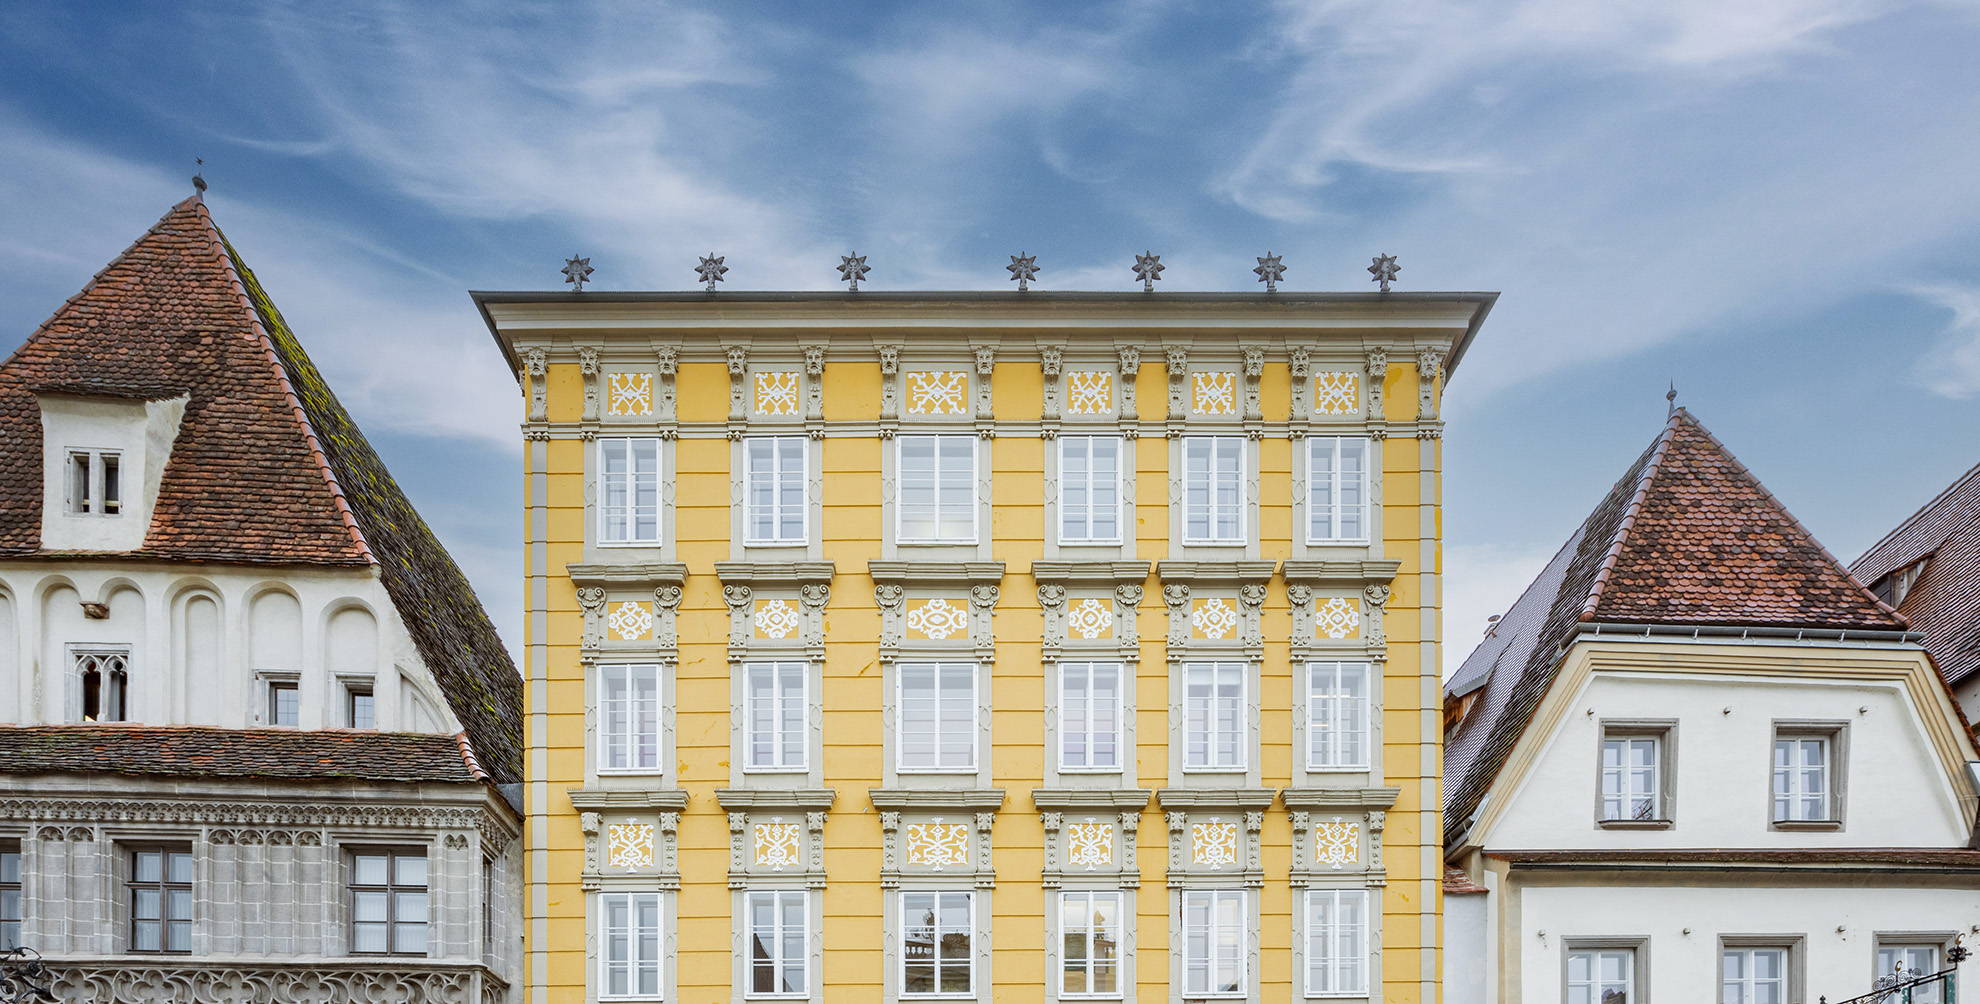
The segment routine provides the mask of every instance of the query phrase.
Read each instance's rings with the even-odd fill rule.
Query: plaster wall
[[[47,550],[126,551],[141,547],[149,527],[162,474],[189,398],[185,396],[149,401],[43,393],[38,397],[43,428],[44,490],[41,525],[41,544]],[[68,454],[78,450],[115,452],[120,458],[120,514],[71,514],[66,480]]]

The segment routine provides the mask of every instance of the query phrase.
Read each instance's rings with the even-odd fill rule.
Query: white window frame
[[[1754,1004],[1753,989],[1762,983],[1778,983],[1780,988],[1777,1000],[1785,1003],[1793,1000],[1789,995],[1794,991],[1794,948],[1786,945],[1722,945],[1718,972],[1719,998],[1720,1004]],[[1780,957],[1779,976],[1775,979],[1763,981],[1753,975],[1753,961],[1761,953],[1774,953]],[[1735,981],[1727,978],[1725,971],[1726,957],[1736,954],[1744,956],[1743,970],[1745,975]],[[1730,985],[1739,985],[1741,996],[1735,1000],[1727,994]]]
[[[1248,898],[1244,890],[1183,890],[1181,895],[1182,951],[1182,996],[1189,998],[1242,998],[1248,996],[1249,984],[1248,962],[1250,930]],[[1232,990],[1211,990],[1212,971],[1219,961],[1216,945],[1232,932],[1236,937],[1235,954],[1236,988]],[[1227,931],[1217,918],[1219,904],[1236,903],[1235,932]],[[1206,924],[1199,927],[1191,924],[1192,904],[1196,902],[1207,903]],[[1199,959],[1195,953],[1199,929],[1203,946],[1208,954]],[[1201,987],[1193,980],[1199,973],[1202,977]]]
[[[1368,997],[1372,961],[1371,940],[1370,895],[1366,889],[1309,889],[1306,894],[1305,958],[1306,972],[1306,997]],[[1353,903],[1358,911],[1359,923],[1351,928],[1340,920],[1342,903]],[[1323,904],[1329,908],[1334,924],[1320,923],[1319,911]],[[1332,983],[1331,988],[1318,984]]]
[[[808,771],[810,664],[798,661],[751,661],[743,664],[744,725],[742,759],[745,773],[775,773],[804,772]],[[761,711],[755,680],[758,672],[769,672],[772,684],[768,710],[771,720],[769,743],[773,752],[773,763],[760,764],[755,761],[759,742],[758,718]],[[789,694],[782,688],[793,676],[797,683],[796,695]],[[796,730],[794,736],[788,727],[795,714]]]
[[[895,667],[895,719],[896,771],[901,773],[972,774],[978,770],[978,733],[980,729],[978,702],[983,667],[980,663],[958,660],[917,660],[897,663]],[[955,696],[944,692],[942,683],[945,667],[964,667],[970,670],[968,733],[970,747],[969,762],[965,765],[942,764],[942,704],[945,698]],[[924,669],[933,673],[935,708],[935,720],[930,731],[934,738],[934,763],[930,765],[912,765],[907,762],[908,715],[905,700],[907,674]]]
[[[1098,1000],[1121,999],[1125,994],[1125,941],[1122,894],[1112,890],[1061,891],[1059,896],[1060,954],[1058,998],[1074,1000]],[[1094,944],[1096,935],[1111,935],[1114,948],[1111,964],[1115,988],[1110,991],[1070,991],[1066,989],[1066,977],[1077,968],[1084,976],[1085,985],[1090,988],[1094,985]],[[1074,934],[1082,938],[1085,950],[1083,966],[1075,967],[1074,961],[1064,954],[1063,946]],[[1098,903],[1112,902],[1111,928],[1101,928],[1093,922]],[[1076,903],[1084,903],[1078,925],[1068,924],[1071,906]]]
[[[1080,435],[1059,437],[1058,516],[1059,543],[1064,546],[1104,546],[1122,544],[1125,519],[1123,460],[1126,450],[1121,436]],[[1100,478],[1094,474],[1094,447],[1104,441],[1113,449],[1113,473],[1111,478]],[[1068,473],[1067,452],[1074,443],[1082,444],[1085,450],[1085,478],[1078,482]],[[1092,531],[1095,515],[1110,510],[1113,518],[1114,533],[1108,536],[1095,535]],[[1082,508],[1069,504],[1072,487],[1082,487],[1087,502]],[[1074,534],[1068,530],[1069,520],[1076,513],[1080,515],[1086,528],[1085,534]],[[1099,504],[1095,499],[1096,491],[1103,489],[1111,494],[1111,506]]]
[[[901,967],[898,974],[900,997],[906,999],[929,999],[934,998],[967,999],[978,997],[974,968],[978,947],[976,904],[973,891],[955,890],[902,890],[897,899],[899,918],[898,947]],[[933,897],[934,938],[937,954],[934,958],[934,984],[938,989],[932,992],[908,992],[907,971],[909,960],[907,950],[908,934],[913,925],[910,919],[909,902],[914,897]],[[969,948],[964,968],[969,978],[969,988],[962,991],[940,991],[944,967],[939,955],[939,948],[945,929],[940,925],[945,897],[962,897],[966,905],[965,914],[968,919]]]
[[[1831,736],[1781,732],[1774,737],[1772,776],[1772,818],[1774,822],[1829,822],[1836,820],[1834,782],[1835,742]],[[1787,746],[1789,759],[1802,752],[1809,743],[1819,748],[1819,762],[1813,766],[1818,776],[1819,791],[1808,791],[1807,776],[1811,766],[1804,762],[1783,763],[1783,747]],[[1803,815],[1810,798],[1819,798],[1820,815]]]
[[[977,489],[978,473],[982,461],[977,437],[972,433],[918,433],[896,435],[895,540],[901,544],[976,544],[980,538],[979,501]],[[907,534],[907,492],[909,472],[904,463],[909,440],[932,440],[934,445],[934,470],[924,476],[932,481],[935,497],[932,528],[938,536],[911,536]],[[970,527],[966,536],[939,537],[944,512],[941,496],[943,476],[945,472],[942,467],[942,448],[944,440],[960,440],[969,443],[970,455],[966,499]]]
[[[596,507],[598,520],[597,539],[600,546],[621,547],[658,547],[665,537],[665,506],[662,494],[665,477],[664,442],[658,437],[615,436],[598,438]],[[653,532],[651,538],[634,535],[635,518],[641,508],[636,501],[640,477],[635,466],[634,444],[650,445],[653,452],[652,492]],[[624,478],[627,503],[623,507],[608,505],[616,478],[607,471],[607,453],[614,447],[625,448],[627,468]],[[612,520],[615,513],[621,515],[626,523],[626,537],[612,537]]]
[[[808,890],[747,891],[744,896],[744,927],[746,943],[744,966],[744,996],[753,999],[807,999],[811,997],[809,899]],[[758,963],[755,946],[765,943],[756,921],[756,903],[766,901],[770,904],[771,924],[767,934],[771,953],[768,960],[775,982],[781,984],[783,976],[794,966],[798,978],[799,990],[764,991],[757,989],[755,979]],[[798,926],[795,932],[797,951],[794,956],[787,953],[792,932],[786,921],[788,904],[795,902],[797,908]]]
[[[129,502],[125,492],[121,451],[104,449],[72,448],[66,451],[62,476],[64,488],[64,513],[73,516],[115,518],[122,516]],[[77,485],[75,464],[79,459],[83,462],[83,484]],[[107,473],[114,468],[116,472],[115,492],[109,491],[111,479]],[[110,509],[111,502],[115,502],[115,512]]]
[[[1059,771],[1066,773],[1122,773],[1126,675],[1124,663],[1112,661],[1075,661],[1059,663],[1059,727],[1058,731]],[[1094,721],[1101,704],[1093,699],[1095,672],[1104,669],[1113,673],[1113,697],[1110,711],[1113,727],[1104,731],[1095,727]],[[1084,712],[1077,721],[1067,710],[1072,701],[1069,691],[1069,683],[1073,672],[1080,673],[1085,683]],[[1113,765],[1093,764],[1095,746],[1094,736],[1111,734]],[[1074,763],[1070,757],[1069,742],[1076,735],[1082,737],[1087,763]]]
[[[598,1000],[664,1000],[666,987],[666,900],[662,892],[599,892],[597,896],[598,909],[597,922]],[[628,923],[624,928],[627,950],[626,959],[621,963],[613,960],[612,937],[620,929],[611,924],[611,906],[616,901],[624,901]],[[638,907],[642,902],[651,903],[653,910],[652,943],[652,958],[644,957],[640,950],[644,929],[638,922]],[[626,969],[628,993],[616,994],[610,992],[612,972],[616,965]],[[653,972],[655,992],[647,993],[637,992],[638,974],[647,968]]]
[[[1248,472],[1247,441],[1244,436],[1187,436],[1181,440],[1182,468],[1182,523],[1183,543],[1189,545],[1243,546],[1248,542],[1248,506],[1247,489]],[[1193,511],[1197,508],[1191,501],[1193,472],[1190,459],[1192,449],[1199,444],[1209,444],[1209,464],[1205,471],[1206,483],[1200,487],[1205,496],[1204,512],[1209,536],[1192,536]],[[1237,462],[1234,486],[1236,501],[1233,507],[1221,506],[1216,500],[1220,482],[1218,463],[1227,447],[1235,451]],[[1217,526],[1221,515],[1231,515],[1235,526],[1235,536],[1216,536]]]
[[[665,687],[664,667],[656,663],[598,663],[597,667],[596,694],[598,748],[597,767],[600,774],[660,775],[666,773],[664,741]],[[653,762],[650,766],[633,762],[639,737],[637,700],[632,695],[633,673],[649,671],[652,675],[651,747],[653,751]],[[611,702],[607,696],[608,676],[616,672],[625,674],[628,684],[623,734],[614,731]],[[626,763],[618,765],[612,763],[614,750],[624,752]]]
[[[1623,960],[1623,975],[1619,982],[1624,989],[1625,997],[1622,1004],[1636,1004],[1639,999],[1637,953],[1634,947],[1577,947],[1569,946],[1564,959],[1564,1004],[1574,1004],[1579,999],[1574,995],[1577,988],[1585,990],[1587,1004],[1604,1004],[1603,990],[1617,983],[1604,979],[1601,973],[1601,965],[1604,959],[1619,958]],[[1586,957],[1589,965],[1588,978],[1580,980],[1575,979],[1574,964],[1578,957]]]
[[[743,527],[745,544],[759,546],[805,546],[809,541],[810,516],[808,471],[809,463],[808,440],[803,436],[780,435],[746,437],[742,440],[743,486]],[[795,477],[798,499],[795,505],[796,536],[784,536],[785,523],[794,514],[783,499],[789,480]],[[759,478],[768,478],[771,500],[767,509],[756,502]],[[768,446],[770,467],[759,471],[753,451],[759,446]],[[759,516],[768,515],[773,531],[768,537],[758,534]],[[793,458],[796,462],[794,471],[787,465]]]
[[[1663,807],[1664,735],[1619,734],[1604,737],[1602,743],[1601,786],[1598,795],[1602,820],[1608,822],[1655,821],[1667,818]],[[1640,771],[1632,767],[1629,753],[1642,744],[1649,744],[1651,773],[1647,792],[1639,790],[1633,781]],[[1646,796],[1649,800],[1651,813],[1647,816],[1629,811],[1628,806]],[[1608,758],[1611,745],[1619,746],[1620,754],[1616,764],[1612,765]],[[1613,813],[1610,808],[1611,801],[1617,805]]]
[[[1192,661],[1183,663],[1183,770],[1193,773],[1243,773],[1249,768],[1249,663],[1238,661]],[[1226,734],[1217,725],[1219,703],[1234,700],[1235,716],[1235,763],[1220,763],[1217,758],[1218,740]],[[1194,678],[1201,669],[1210,672],[1211,693],[1208,706],[1200,713],[1191,690]],[[1238,691],[1234,699],[1217,694],[1226,681],[1224,677],[1227,672],[1236,672]],[[1203,763],[1192,763],[1197,741],[1199,716],[1203,725],[1201,733],[1205,759]]]
[[[1371,765],[1371,736],[1373,669],[1371,663],[1355,660],[1310,661],[1305,664],[1308,682],[1307,705],[1307,737],[1308,769],[1314,771],[1366,771]],[[1358,694],[1342,694],[1341,680],[1347,667],[1359,667],[1361,686]],[[1342,751],[1350,736],[1359,748],[1359,757],[1352,757]],[[1322,673],[1327,673],[1333,692],[1323,692],[1320,682]]]
[[[1365,544],[1370,538],[1370,441],[1364,437],[1310,436],[1307,463],[1307,543],[1312,544]],[[1342,470],[1341,460],[1345,446],[1359,447],[1361,469],[1350,477]],[[1340,531],[1346,521],[1342,518],[1349,511],[1353,512],[1360,532],[1352,535]],[[1316,461],[1321,457],[1324,448],[1329,460],[1325,484]],[[1327,498],[1334,500],[1324,511],[1325,523],[1322,527],[1323,510],[1317,502],[1324,490]],[[1346,505],[1339,501],[1344,493],[1351,489],[1358,502]]]

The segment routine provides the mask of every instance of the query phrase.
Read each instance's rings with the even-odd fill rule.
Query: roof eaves
[[[1634,522],[1648,494],[1660,466],[1681,422],[1686,415],[1684,409],[1675,409],[1671,415],[1655,446],[1653,454],[1639,478],[1638,484],[1612,537],[1583,604],[1578,618],[1583,621],[1593,620],[1604,590],[1612,574]]]

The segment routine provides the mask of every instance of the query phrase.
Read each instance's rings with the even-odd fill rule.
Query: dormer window
[[[122,512],[121,458],[118,452],[97,450],[71,450],[68,456],[68,512],[73,515],[120,516]]]

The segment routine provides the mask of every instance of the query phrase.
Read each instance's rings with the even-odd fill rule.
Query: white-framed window
[[[1117,771],[1121,769],[1122,683],[1123,667],[1119,662],[1068,662],[1059,664],[1060,676],[1059,723],[1060,727],[1060,769],[1070,771]]]
[[[1308,490],[1309,543],[1359,542],[1368,539],[1368,439],[1356,437],[1309,437]]]
[[[66,511],[72,515],[118,516],[122,514],[121,481],[121,458],[119,452],[99,450],[70,450],[67,455],[66,474]]]
[[[1249,927],[1245,893],[1241,890],[1184,890],[1182,897],[1184,994],[1190,996],[1244,996],[1246,992],[1246,962]]]
[[[805,770],[808,732],[807,721],[806,682],[809,666],[802,662],[752,662],[744,665],[745,711],[747,726],[745,771]]]
[[[1787,1004],[1789,950],[1784,947],[1727,947],[1722,950],[1721,1004]]]
[[[1368,992],[1369,968],[1369,937],[1368,894],[1366,890],[1333,890],[1311,889],[1307,891],[1306,956],[1307,976],[1306,993],[1308,997],[1366,996]]]
[[[660,760],[661,732],[661,670],[656,664],[601,664],[598,669],[598,701],[599,769],[603,771],[656,773],[663,771]]]
[[[1114,436],[1066,436],[1060,438],[1059,504],[1061,544],[1118,544],[1121,540],[1122,439]]]
[[[1184,664],[1185,770],[1245,770],[1247,725],[1245,684],[1246,664],[1238,662],[1194,662]]]
[[[745,893],[745,904],[749,942],[747,997],[804,997],[809,994],[807,921],[809,896],[805,890],[780,890]]]
[[[898,467],[897,540],[901,542],[940,543],[973,543],[977,540],[976,439],[975,435],[898,435]]]
[[[1318,770],[1365,769],[1369,766],[1369,745],[1371,670],[1369,663],[1349,661],[1317,662],[1307,663],[1309,682],[1308,703],[1308,726],[1309,768]]]
[[[598,504],[601,544],[657,545],[661,539],[660,484],[661,479],[660,442],[659,438],[601,437],[598,441],[600,458]]]
[[[1880,944],[1877,949],[1876,976],[1880,979],[1897,974],[1901,965],[1900,980],[1908,980],[1931,975],[1939,971],[1941,946],[1929,944]],[[1911,1004],[1939,1004],[1943,999],[1943,981],[1910,988]]]
[[[1246,527],[1244,438],[1227,436],[1183,438],[1183,515],[1185,544],[1243,544],[1246,540]]]
[[[752,544],[802,545],[807,539],[806,461],[806,439],[801,436],[747,437],[743,442],[745,470],[745,541]]]
[[[898,769],[905,771],[974,771],[978,724],[976,704],[977,664],[968,662],[921,662],[899,664],[897,709]]]
[[[974,918],[973,893],[965,891],[903,891],[900,896],[902,978],[900,995],[906,997],[973,996]]]
[[[1570,949],[1566,959],[1566,1004],[1635,1004],[1635,950],[1626,948],[1590,949]]]
[[[1121,893],[1111,891],[1069,891],[1060,893],[1061,975],[1060,998],[1120,998],[1122,993],[1120,966],[1122,937]]]
[[[1777,821],[1810,822],[1834,819],[1831,809],[1830,757],[1831,743],[1826,737],[1806,736],[1777,736],[1774,743],[1773,782],[1773,818]]]
[[[1601,790],[1602,820],[1661,820],[1661,738],[1657,736],[1615,736],[1603,739]]]
[[[599,928],[600,999],[660,999],[663,995],[662,964],[663,913],[661,892],[599,893],[598,898],[600,911]]]

